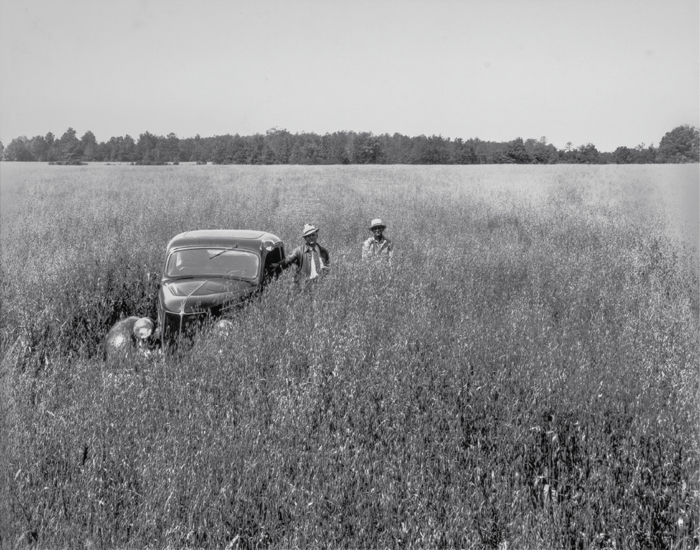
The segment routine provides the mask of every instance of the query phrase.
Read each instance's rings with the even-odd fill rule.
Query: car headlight
[[[264,240],[261,244],[261,249],[263,249],[267,251],[267,252],[271,252],[275,247],[275,243],[273,241],[269,240]]]
[[[135,322],[133,329],[133,333],[136,338],[144,340],[148,338],[153,334],[154,328],[154,324],[152,320],[148,318],[141,318]]]

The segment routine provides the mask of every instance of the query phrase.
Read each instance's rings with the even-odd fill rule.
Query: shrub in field
[[[407,547],[692,548],[698,544],[697,271],[655,217],[629,209],[631,198],[609,190],[606,181],[625,184],[624,173],[559,168],[555,171],[326,168],[191,168],[184,180],[178,171],[123,167],[109,174],[90,167],[74,173],[80,201],[42,171],[16,208],[26,213],[3,232],[3,353],[22,327],[28,345],[23,359],[4,372],[3,474],[8,496],[3,502],[3,544],[11,544],[182,547]],[[234,318],[228,335],[205,331],[181,354],[141,359],[113,369],[95,355],[100,338],[119,315],[147,313],[152,303],[142,275],[158,268],[166,241],[178,231],[200,227],[261,228],[282,236],[292,247],[304,222],[316,222],[332,255],[332,273],[311,291],[299,292],[288,273]],[[358,259],[368,220],[378,215],[388,219],[397,254],[391,264],[363,264]],[[533,186],[527,193],[501,177]],[[123,193],[110,194],[116,179]]]

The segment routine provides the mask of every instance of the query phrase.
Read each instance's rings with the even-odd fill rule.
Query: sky
[[[698,0],[185,0],[0,0],[0,139],[6,146],[14,137],[53,134],[59,137],[71,126],[80,136],[90,129],[101,142],[113,136],[174,133],[180,137],[265,133],[271,127],[296,132],[370,131],[376,134],[432,135],[499,141],[544,137],[559,148],[592,143],[602,152],[621,146],[658,144],[665,133],[682,124],[700,125],[700,10]]]

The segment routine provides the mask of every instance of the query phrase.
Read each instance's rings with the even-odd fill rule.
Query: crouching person
[[[109,364],[136,357],[149,357],[159,344],[158,334],[154,329],[154,324],[151,319],[131,316],[116,323],[105,337],[103,348],[103,357]]]

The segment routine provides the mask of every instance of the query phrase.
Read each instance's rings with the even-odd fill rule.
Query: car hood
[[[257,288],[257,283],[249,281],[232,279],[218,279],[193,278],[195,279],[177,280],[164,283],[161,288],[164,307],[168,311],[173,312],[196,313],[237,301],[253,293]]]

